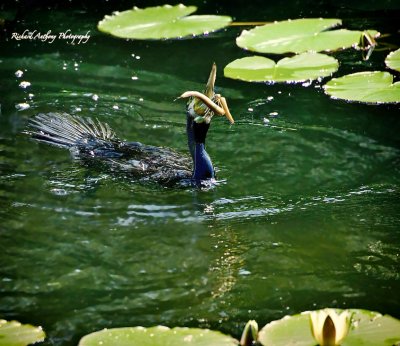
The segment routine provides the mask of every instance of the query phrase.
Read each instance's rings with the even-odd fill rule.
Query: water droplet
[[[32,85],[31,84],[31,83],[27,81],[23,81],[19,84],[19,88],[20,87],[24,89]]]
[[[27,109],[31,107],[30,106],[28,103],[18,103],[20,104],[16,104],[15,107],[18,111],[22,111]]]
[[[63,196],[68,195],[68,193],[65,189],[61,189],[55,188],[56,189],[52,189],[51,192],[56,195],[59,196]]]
[[[239,270],[239,275],[250,275],[251,273],[251,272],[247,270],[242,268],[242,269]]]

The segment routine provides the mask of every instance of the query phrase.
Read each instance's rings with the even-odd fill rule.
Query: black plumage
[[[70,115],[66,113],[46,113],[35,116],[30,123],[31,130],[27,131],[33,139],[60,147],[69,149],[73,157],[89,165],[98,164],[114,172],[126,173],[139,180],[155,182],[164,185],[174,185],[183,180],[190,180],[192,176],[192,160],[189,156],[168,148],[146,145],[139,142],[127,142],[118,138],[108,124],[96,120]]]
[[[204,94],[194,91],[187,91],[180,97],[189,97],[186,109],[186,131],[190,156],[178,152],[172,149],[143,144],[139,142],[127,142],[119,139],[108,124],[88,118],[70,115],[66,113],[40,113],[30,120],[30,130],[26,131],[35,140],[63,148],[68,148],[74,158],[88,165],[100,165],[111,171],[128,174],[136,180],[154,182],[167,186],[173,186],[179,184],[203,185],[205,181],[210,182],[215,178],[215,171],[210,158],[205,148],[205,141],[214,113],[224,116],[232,123],[234,122],[227,106],[225,98],[213,92],[216,75],[216,65],[213,64]]]

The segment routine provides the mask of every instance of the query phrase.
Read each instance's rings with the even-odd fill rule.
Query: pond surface
[[[91,5],[72,2],[68,7],[51,4],[51,9],[33,7],[21,9],[0,42],[0,317],[44,326],[48,336],[46,345],[76,345],[82,335],[105,327],[166,325],[214,328],[238,337],[247,319],[256,319],[261,325],[285,315],[322,307],[365,308],[400,317],[400,215],[399,201],[400,175],[399,106],[357,104],[330,99],[320,88],[326,81],[292,85],[251,84],[223,78],[223,67],[232,60],[248,54],[235,45],[235,39],[244,27],[232,27],[204,38],[165,42],[127,41],[106,36],[96,31],[97,21],[114,10],[129,9],[133,3]],[[202,90],[213,62],[219,66],[217,81],[218,91],[227,98],[237,124],[230,126],[223,118],[214,119],[208,137],[208,150],[218,171],[219,185],[212,190],[170,189],[145,185],[73,162],[68,151],[32,142],[23,132],[30,117],[39,112],[61,111],[99,119],[110,124],[121,138],[186,151],[184,101],[172,101],[185,90]],[[349,8],[344,1],[321,1],[316,5],[305,1],[268,5],[264,2],[241,4],[207,1],[199,5],[199,13],[231,14],[238,21],[267,21],[304,17],[340,17],[347,28],[361,29],[372,28],[391,35],[382,41],[399,44],[398,10],[389,10],[393,3],[388,0],[386,9],[375,9],[367,1]],[[383,60],[390,50],[374,51],[369,61],[362,61],[362,51],[349,50],[333,54],[341,61],[337,76],[364,70],[385,70]],[[10,33],[26,29],[59,32],[69,29],[76,34],[90,32],[91,37],[86,44],[71,45],[61,39],[49,42],[10,40]],[[27,102],[31,107],[20,111],[15,107]],[[23,80],[31,84],[25,88],[19,86]],[[143,7],[157,2],[136,3]],[[19,78],[14,74],[19,70],[24,74]]]

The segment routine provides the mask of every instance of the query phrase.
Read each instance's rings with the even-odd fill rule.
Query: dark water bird
[[[214,63],[204,93],[193,91],[187,91],[178,98],[189,98],[186,108],[186,131],[190,156],[178,152],[169,148],[148,145],[137,142],[127,142],[118,138],[108,124],[96,120],[70,115],[66,113],[42,113],[35,116],[30,122],[30,128],[27,132],[35,140],[63,148],[69,149],[73,157],[85,164],[92,165],[92,164],[104,166],[109,170],[126,174],[138,180],[145,182],[155,182],[165,186],[185,185],[189,184],[198,186],[211,181],[215,178],[214,168],[205,147],[205,141],[212,117],[216,115],[226,116],[233,125],[234,121],[227,106],[225,98],[214,92],[216,73],[216,67]]]

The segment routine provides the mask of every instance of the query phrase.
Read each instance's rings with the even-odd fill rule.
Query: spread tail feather
[[[77,116],[73,116],[66,113],[40,113],[30,120],[30,130],[26,131],[33,139],[63,148],[69,148],[74,146],[89,138],[108,140],[115,138],[115,133],[108,125],[97,120],[95,121],[89,118],[84,118]]]

